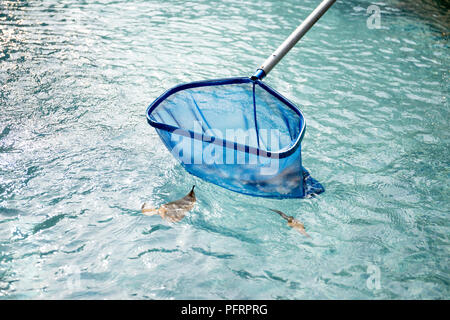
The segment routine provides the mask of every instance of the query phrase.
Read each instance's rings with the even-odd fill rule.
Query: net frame
[[[283,192],[270,191],[272,192],[261,191],[254,188],[239,186],[235,183],[224,181],[210,176],[211,170],[204,170],[203,174],[199,168],[191,164],[187,165],[182,162],[182,166],[190,173],[199,177],[205,180],[234,191],[254,196],[274,198],[302,198],[312,193],[320,193],[324,191],[323,187],[315,180],[311,178],[307,170],[302,167],[301,160],[301,142],[304,136],[306,128],[306,121],[300,109],[294,104],[275,90],[258,79],[254,79],[245,77],[205,80],[181,84],[169,89],[156,99],[146,109],[147,121],[155,129],[170,152],[172,147],[168,141],[168,137],[167,133],[181,135],[205,143],[211,143],[219,146],[259,157],[274,159],[279,159],[284,163],[292,163],[289,159],[290,156],[294,157],[295,167],[298,177],[298,190]],[[219,91],[221,86],[230,85],[235,84],[253,84],[253,101],[255,109],[255,88],[258,87],[266,92],[293,111],[299,122],[298,134],[289,146],[278,151],[269,151],[259,147],[259,142],[257,147],[246,144],[241,144],[234,141],[229,141],[225,139],[204,134],[158,121],[153,117],[152,113],[167,99],[172,96],[181,91],[196,88],[216,86]]]

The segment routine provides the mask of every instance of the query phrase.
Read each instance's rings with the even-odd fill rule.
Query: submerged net
[[[147,109],[147,119],[150,125],[156,128],[159,135],[166,146],[188,172],[205,180],[234,191],[255,196],[279,198],[297,198],[320,193],[324,191],[323,187],[303,168],[301,156],[301,143],[305,130],[304,117],[298,108],[278,93],[260,81],[247,78],[231,78],[196,82],[180,85],[169,90],[153,102]]]

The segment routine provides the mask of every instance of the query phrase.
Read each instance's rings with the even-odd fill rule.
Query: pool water
[[[0,297],[9,299],[448,299],[450,291],[449,92],[448,8],[444,1],[423,0],[408,4],[395,0],[376,2],[380,20],[367,10],[371,1],[338,1],[264,81],[299,106],[308,123],[302,145],[303,164],[327,191],[316,198],[280,200],[257,198],[235,193],[203,181],[187,173],[164,147],[155,130],[146,123],[145,108],[166,89],[183,82],[223,77],[250,76],[263,61],[315,7],[320,1],[173,1],[115,0],[20,1],[0,0]],[[181,222],[173,224],[139,213],[142,202],[157,205],[183,197],[196,184],[197,205]],[[289,228],[285,221],[267,208],[279,209],[303,222],[310,239]]]

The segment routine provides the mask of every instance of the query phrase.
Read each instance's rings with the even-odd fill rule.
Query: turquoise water
[[[312,9],[319,1],[104,1],[14,1],[0,0],[0,297],[8,299],[147,299],[449,299],[449,228],[449,92],[448,9],[439,1],[416,1],[408,6],[400,1],[377,2],[381,17],[379,30],[367,28],[369,1],[338,1],[264,81],[301,107],[308,125],[302,145],[303,165],[327,188],[325,193],[313,199],[277,200],[255,198],[228,191],[187,174],[161,143],[154,129],[146,123],[145,110],[148,104],[165,90],[180,83],[211,78],[250,75]],[[184,220],[174,225],[163,221],[158,216],[144,217],[139,210],[144,201],[158,205],[184,196],[196,184],[197,204]],[[291,229],[268,207],[282,210],[303,222],[311,240]]]

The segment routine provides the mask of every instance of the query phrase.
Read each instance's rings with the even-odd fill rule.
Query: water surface
[[[319,1],[117,1],[105,0],[0,1],[0,296],[6,299],[330,299],[440,299],[449,298],[449,98],[448,8],[443,1],[420,1],[407,5],[399,1],[376,2],[381,11],[380,29],[367,28],[369,1],[339,1],[264,80],[300,107],[308,123],[302,146],[304,166],[327,188],[325,193],[314,199],[282,200],[261,199],[233,193],[187,174],[161,143],[154,129],[146,123],[145,110],[148,104],[165,90],[180,83],[211,78],[250,75],[314,7]],[[140,205],[146,201],[159,205],[184,196],[195,183],[198,203],[182,222],[174,224],[140,214]],[[282,219],[266,207],[277,208],[303,221],[311,240],[288,228]],[[379,290],[369,284],[379,274]]]

